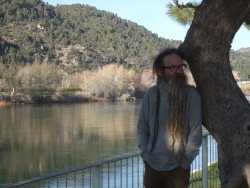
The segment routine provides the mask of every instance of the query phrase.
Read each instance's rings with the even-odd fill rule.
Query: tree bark
[[[203,0],[201,4],[196,9],[194,19],[184,41],[179,48],[184,54],[185,58],[189,65],[198,89],[201,95],[202,104],[203,124],[213,136],[218,143],[219,173],[222,187],[250,187],[250,106],[244,95],[238,86],[233,76],[229,58],[229,53],[232,41],[237,31],[250,14],[250,0]]]

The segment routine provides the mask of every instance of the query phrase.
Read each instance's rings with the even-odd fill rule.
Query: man
[[[184,188],[188,187],[190,174],[190,165],[198,153],[202,138],[202,121],[200,95],[196,88],[187,84],[187,79],[183,69],[187,66],[183,64],[182,55],[178,49],[166,49],[159,54],[154,61],[153,72],[157,74],[157,85],[150,88],[144,97],[139,117],[137,129],[138,145],[141,151],[141,155],[145,163],[145,188]]]

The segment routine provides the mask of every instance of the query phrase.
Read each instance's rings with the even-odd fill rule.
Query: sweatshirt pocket
[[[148,151],[146,150],[142,155],[143,161],[148,160]]]

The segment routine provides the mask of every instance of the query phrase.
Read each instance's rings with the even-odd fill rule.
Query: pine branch
[[[246,29],[250,30],[250,15],[245,21],[243,24],[246,28]]]
[[[192,4],[193,3],[188,3],[185,5],[184,6],[182,2],[182,5],[178,4],[178,0],[173,0],[173,1],[176,5],[176,6],[182,10],[184,8],[194,8],[198,7]]]
[[[245,21],[246,24],[249,25],[250,25],[250,15]]]
[[[193,8],[188,8],[182,9],[178,8],[175,4],[168,3],[167,6],[168,9],[167,14],[170,18],[182,25],[185,26],[191,24],[192,20],[193,20],[194,14],[195,9]],[[193,4],[196,6],[200,5],[199,4],[195,2]]]

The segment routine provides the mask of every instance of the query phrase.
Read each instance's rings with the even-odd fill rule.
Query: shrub
[[[11,87],[7,85],[2,86],[0,88],[0,92],[3,92],[10,91],[8,92],[12,91]]]
[[[126,70],[123,66],[119,66],[115,64],[110,64],[98,69],[97,71],[84,71],[82,75],[82,83],[81,88],[88,94],[94,96],[106,98],[111,99],[115,99],[119,97],[123,94],[130,93],[128,94],[133,95],[135,91],[134,87],[134,83],[135,73],[133,70]]]
[[[76,87],[71,87],[67,88],[62,88],[62,91],[68,92],[81,91],[82,91],[82,88]]]
[[[65,55],[61,52],[59,52],[58,55],[58,57],[61,57]]]

